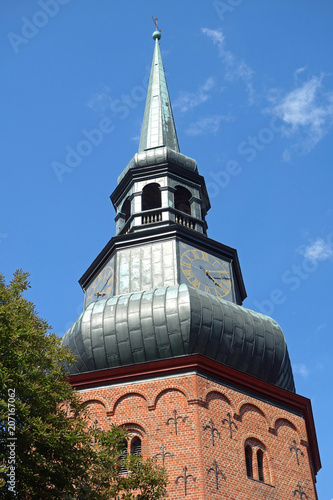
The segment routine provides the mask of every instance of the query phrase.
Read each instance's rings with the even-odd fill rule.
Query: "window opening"
[[[257,456],[258,472],[259,481],[264,481],[263,464],[263,452],[260,448],[257,452]]]
[[[128,197],[124,202],[122,206],[121,212],[125,214],[125,221],[127,221],[130,216],[131,207],[130,200]]]
[[[134,437],[131,443],[131,454],[133,455],[140,456],[141,454],[141,439],[137,437]]]
[[[246,467],[247,475],[249,478],[253,478],[252,456],[252,450],[251,446],[247,445],[245,449],[245,453]]]
[[[124,440],[122,444],[123,448],[122,449],[119,457],[120,467],[119,471],[121,475],[122,474],[128,473],[128,470],[126,464],[126,460],[128,456],[129,451],[131,455],[140,456],[141,456],[141,440],[139,437],[135,436],[130,443],[130,447],[127,440]]]
[[[119,457],[120,467],[120,474],[123,474],[128,472],[128,470],[125,464],[126,458],[127,460],[128,450],[127,451],[128,444],[126,440],[124,440],[122,444],[123,446],[123,448]]]
[[[189,215],[191,215],[191,213],[190,200],[192,196],[191,192],[187,189],[181,186],[177,186],[174,195],[175,210],[176,209],[180,211]]]
[[[159,188],[159,184],[155,183],[152,183],[145,186],[142,191],[142,211],[151,210],[151,209],[160,208],[161,206],[161,193]]]

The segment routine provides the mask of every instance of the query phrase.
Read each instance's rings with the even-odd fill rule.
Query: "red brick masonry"
[[[285,500],[295,498],[316,500],[315,475],[321,467],[310,401],[302,397],[199,356],[189,356],[174,359],[71,376],[70,381],[80,392],[82,399],[91,413],[92,423],[97,419],[99,427],[106,429],[113,423],[127,427],[133,436],[139,436],[142,442],[142,453],[144,457],[157,455],[158,462],[162,465],[162,453],[169,478],[168,498],[173,500],[185,498],[185,481],[186,485],[186,498],[193,500],[213,500],[217,499],[236,500],[271,499]],[[245,448],[248,444],[252,449],[252,478],[248,477],[245,459]],[[263,480],[259,480],[257,451],[263,456],[262,467]]]

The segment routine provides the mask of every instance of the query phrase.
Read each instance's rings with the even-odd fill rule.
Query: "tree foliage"
[[[120,469],[125,463],[119,458],[122,454],[123,442],[128,436],[126,429],[113,427],[107,432],[91,427],[88,414],[81,404],[79,396],[69,384],[64,366],[72,364],[75,357],[62,345],[60,337],[51,332],[46,321],[39,318],[34,305],[23,297],[23,293],[29,286],[27,274],[17,270],[10,284],[6,285],[4,277],[0,274],[0,498],[13,498],[15,493],[19,499],[94,499],[153,500],[165,496],[166,481],[165,472],[152,461],[133,456],[127,458],[126,466],[130,473],[121,474]]]

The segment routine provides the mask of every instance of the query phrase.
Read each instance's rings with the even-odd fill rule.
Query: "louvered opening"
[[[252,456],[252,450],[251,446],[247,445],[245,449],[245,453],[246,469],[247,475],[249,478],[253,478]]]
[[[259,449],[257,452],[257,457],[258,471],[258,475],[259,481],[264,481],[263,464],[263,451]]]
[[[141,439],[137,437],[134,437],[131,443],[131,454],[133,455],[140,456],[141,454]]]
[[[127,447],[128,445],[126,440],[124,440],[122,444],[123,444],[123,449],[120,456],[119,455],[120,468],[119,470],[120,474],[124,474],[128,472],[127,466],[126,465],[126,461],[128,453]]]

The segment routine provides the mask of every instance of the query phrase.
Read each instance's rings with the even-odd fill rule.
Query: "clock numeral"
[[[230,292],[230,288],[227,287],[223,284],[219,284],[219,286],[214,288],[214,293],[215,291],[216,296],[220,297],[224,297]]]
[[[201,259],[207,262],[209,262],[209,256],[206,252],[202,252],[202,256]]]
[[[192,249],[193,256],[194,254],[194,259],[198,259],[207,261],[208,263],[208,258],[209,258],[207,253],[200,250],[194,249],[193,251]]]
[[[187,269],[191,269],[191,262],[185,262],[183,259],[181,262],[181,266],[184,267],[189,268]]]
[[[200,284],[201,284],[199,280],[196,278],[193,279],[195,280],[190,281],[191,285],[196,288],[198,289],[200,288]]]
[[[183,272],[186,278],[189,279],[194,278],[194,275],[191,269],[184,269]]]
[[[225,285],[224,283],[220,283],[220,287],[225,293],[229,293],[228,292],[230,288]]]
[[[183,255],[183,259],[188,259],[189,263],[191,264],[194,259],[195,261],[195,258],[193,254],[193,252],[188,252],[187,250],[186,254]]]
[[[207,293],[211,293],[211,288],[210,287],[205,285],[204,287],[204,291]]]

